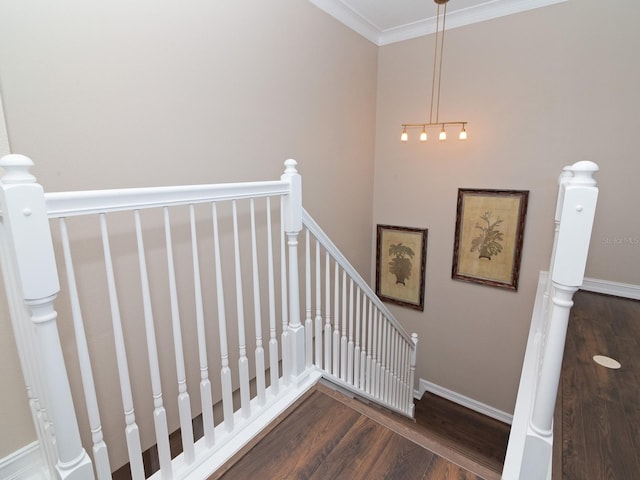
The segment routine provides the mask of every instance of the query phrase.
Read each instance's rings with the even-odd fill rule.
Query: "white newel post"
[[[290,355],[288,360],[290,365],[289,372],[293,379],[297,378],[305,371],[305,331],[301,321],[298,261],[298,236],[302,228],[302,201],[301,178],[296,169],[297,161],[290,159],[285,161],[285,172],[280,178],[291,185],[290,193],[285,196],[283,208],[284,228],[287,237],[289,270],[289,329]]]
[[[573,304],[572,297],[583,282],[598,192],[593,175],[598,171],[598,167],[594,162],[584,161],[575,164],[569,169],[573,176],[566,181],[560,225],[551,273],[552,286],[548,333],[544,350],[544,354],[530,425],[534,432],[544,438],[551,438],[554,411],[570,310]]]
[[[11,248],[16,275],[15,281],[19,283],[24,302],[28,309],[36,341],[34,349],[39,357],[38,364],[46,408],[54,430],[57,459],[55,476],[61,480],[92,480],[94,476],[91,460],[82,446],[56,323],[57,314],[54,308],[54,302],[60,288],[46,209],[43,189],[28,171],[33,162],[27,157],[20,155],[7,155],[0,160],[0,165],[6,171],[0,180],[2,215],[8,243],[4,248]]]

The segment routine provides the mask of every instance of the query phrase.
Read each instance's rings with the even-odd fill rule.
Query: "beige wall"
[[[99,6],[78,0],[52,2],[15,0],[0,4],[0,83],[12,151],[28,155],[36,162],[33,172],[48,191],[96,188],[272,179],[280,178],[285,158],[297,158],[302,176],[306,207],[365,277],[370,269],[377,48],[307,2],[243,0],[233,2],[117,1]],[[12,335],[3,295],[0,318],[1,359],[0,388],[0,459],[35,438],[26,409],[17,356],[9,341]]]
[[[578,0],[452,30],[446,36],[440,120],[468,120],[469,141],[461,142],[454,138],[441,145],[437,140],[420,145],[415,131],[408,144],[400,144],[400,123],[428,121],[433,43],[433,35],[380,48],[379,58],[374,207],[374,222],[428,228],[426,306],[424,314],[397,307],[391,309],[408,328],[420,334],[417,376],[506,412],[512,412],[539,271],[548,268],[557,177],[563,166],[584,159],[598,162],[602,170],[597,176],[601,190],[586,275],[593,278],[640,285],[640,224],[636,210],[640,200],[636,183],[640,177],[639,146],[635,120],[640,104],[640,63],[638,59],[640,4],[632,0],[603,3],[595,0]],[[457,188],[530,189],[519,291],[515,292],[451,280]],[[617,238],[632,239],[621,244],[610,241]]]

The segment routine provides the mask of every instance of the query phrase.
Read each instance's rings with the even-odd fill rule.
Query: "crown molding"
[[[378,46],[386,45],[434,33],[436,26],[436,18],[433,17],[407,24],[383,30],[341,0],[309,0],[316,6]],[[447,29],[455,28],[530,10],[564,2],[569,0],[488,0],[483,3],[462,9],[447,12]]]
[[[340,0],[310,0],[310,2],[319,8],[376,45],[380,45],[380,37],[383,31],[352,8]]]

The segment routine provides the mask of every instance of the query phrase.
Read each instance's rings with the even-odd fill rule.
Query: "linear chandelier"
[[[421,128],[420,139],[421,142],[427,141],[428,137],[427,129],[439,126],[440,130],[438,138],[442,141],[447,139],[447,135],[445,127],[451,125],[460,125],[459,140],[467,140],[467,135],[466,126],[468,122],[464,121],[450,121],[440,122],[439,117],[440,97],[443,57],[446,16],[447,4],[449,0],[434,0],[437,6],[434,57],[431,96],[430,115],[428,123],[405,123],[401,124],[402,128],[401,139],[402,142],[408,142],[408,136],[407,129],[416,128]],[[444,9],[442,21],[442,29],[440,32],[440,6],[444,4]],[[434,96],[436,100],[435,117],[435,122],[433,117],[434,105]],[[435,89],[436,82],[437,77],[437,94]]]

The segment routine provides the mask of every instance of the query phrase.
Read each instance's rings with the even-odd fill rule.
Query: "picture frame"
[[[426,229],[378,224],[376,238],[376,293],[381,300],[398,305],[418,310],[424,311],[425,282],[427,243],[428,230]]]
[[[452,268],[452,279],[477,283],[517,291],[529,190],[500,190],[459,188],[458,193]]]

